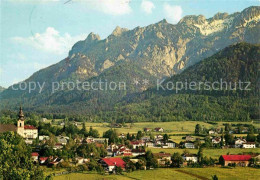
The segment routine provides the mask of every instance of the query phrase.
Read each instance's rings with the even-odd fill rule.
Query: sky
[[[75,42],[80,40],[84,40],[90,32],[94,32],[95,34],[99,34],[102,39],[106,38],[117,26],[124,28],[132,29],[138,26],[146,26],[157,22],[165,18],[169,23],[176,24],[180,19],[186,15],[203,15],[209,18],[213,16],[218,12],[226,12],[230,14],[236,12],[240,11],[252,5],[259,6],[260,0],[0,0],[0,17],[1,21],[0,28],[1,37],[0,50],[0,86],[7,87],[15,83],[25,80],[35,72],[41,69],[58,62],[67,57],[69,51]]]

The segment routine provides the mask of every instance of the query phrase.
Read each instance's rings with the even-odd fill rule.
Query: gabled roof
[[[223,159],[226,161],[249,161],[251,159],[251,155],[222,155]]]
[[[38,156],[40,155],[36,152],[32,152],[31,155],[32,156]]]
[[[125,163],[121,158],[115,157],[113,158],[103,158],[102,160],[109,166],[115,166],[124,168],[125,167]]]
[[[16,129],[17,129],[15,125],[11,124],[0,124],[0,133],[2,133],[10,131],[16,131]]]

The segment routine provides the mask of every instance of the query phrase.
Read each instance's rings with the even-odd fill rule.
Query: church
[[[0,133],[6,132],[9,131],[15,131],[21,136],[26,139],[36,139],[38,136],[38,129],[35,127],[31,125],[24,125],[24,116],[21,106],[19,112],[18,117],[17,126],[16,126],[12,124],[0,124]]]

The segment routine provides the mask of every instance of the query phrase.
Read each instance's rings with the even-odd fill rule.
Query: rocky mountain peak
[[[99,41],[101,39],[99,35],[92,32],[87,36],[86,41],[88,42]]]
[[[126,28],[122,28],[118,26],[116,26],[116,27],[112,33],[112,35],[116,36],[120,36],[123,32],[125,32],[129,30]]]
[[[179,24],[184,24],[188,25],[197,24],[203,24],[206,20],[205,16],[201,15],[195,16],[197,15],[188,15],[184,17],[179,21],[178,25]]]
[[[221,13],[219,12],[213,16],[213,20],[222,20],[228,17],[228,13]]]

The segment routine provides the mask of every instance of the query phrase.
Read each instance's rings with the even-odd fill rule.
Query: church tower
[[[23,137],[24,137],[24,115],[22,109],[22,107],[20,107],[19,114],[18,113],[18,118],[19,118],[17,122],[17,133]]]

